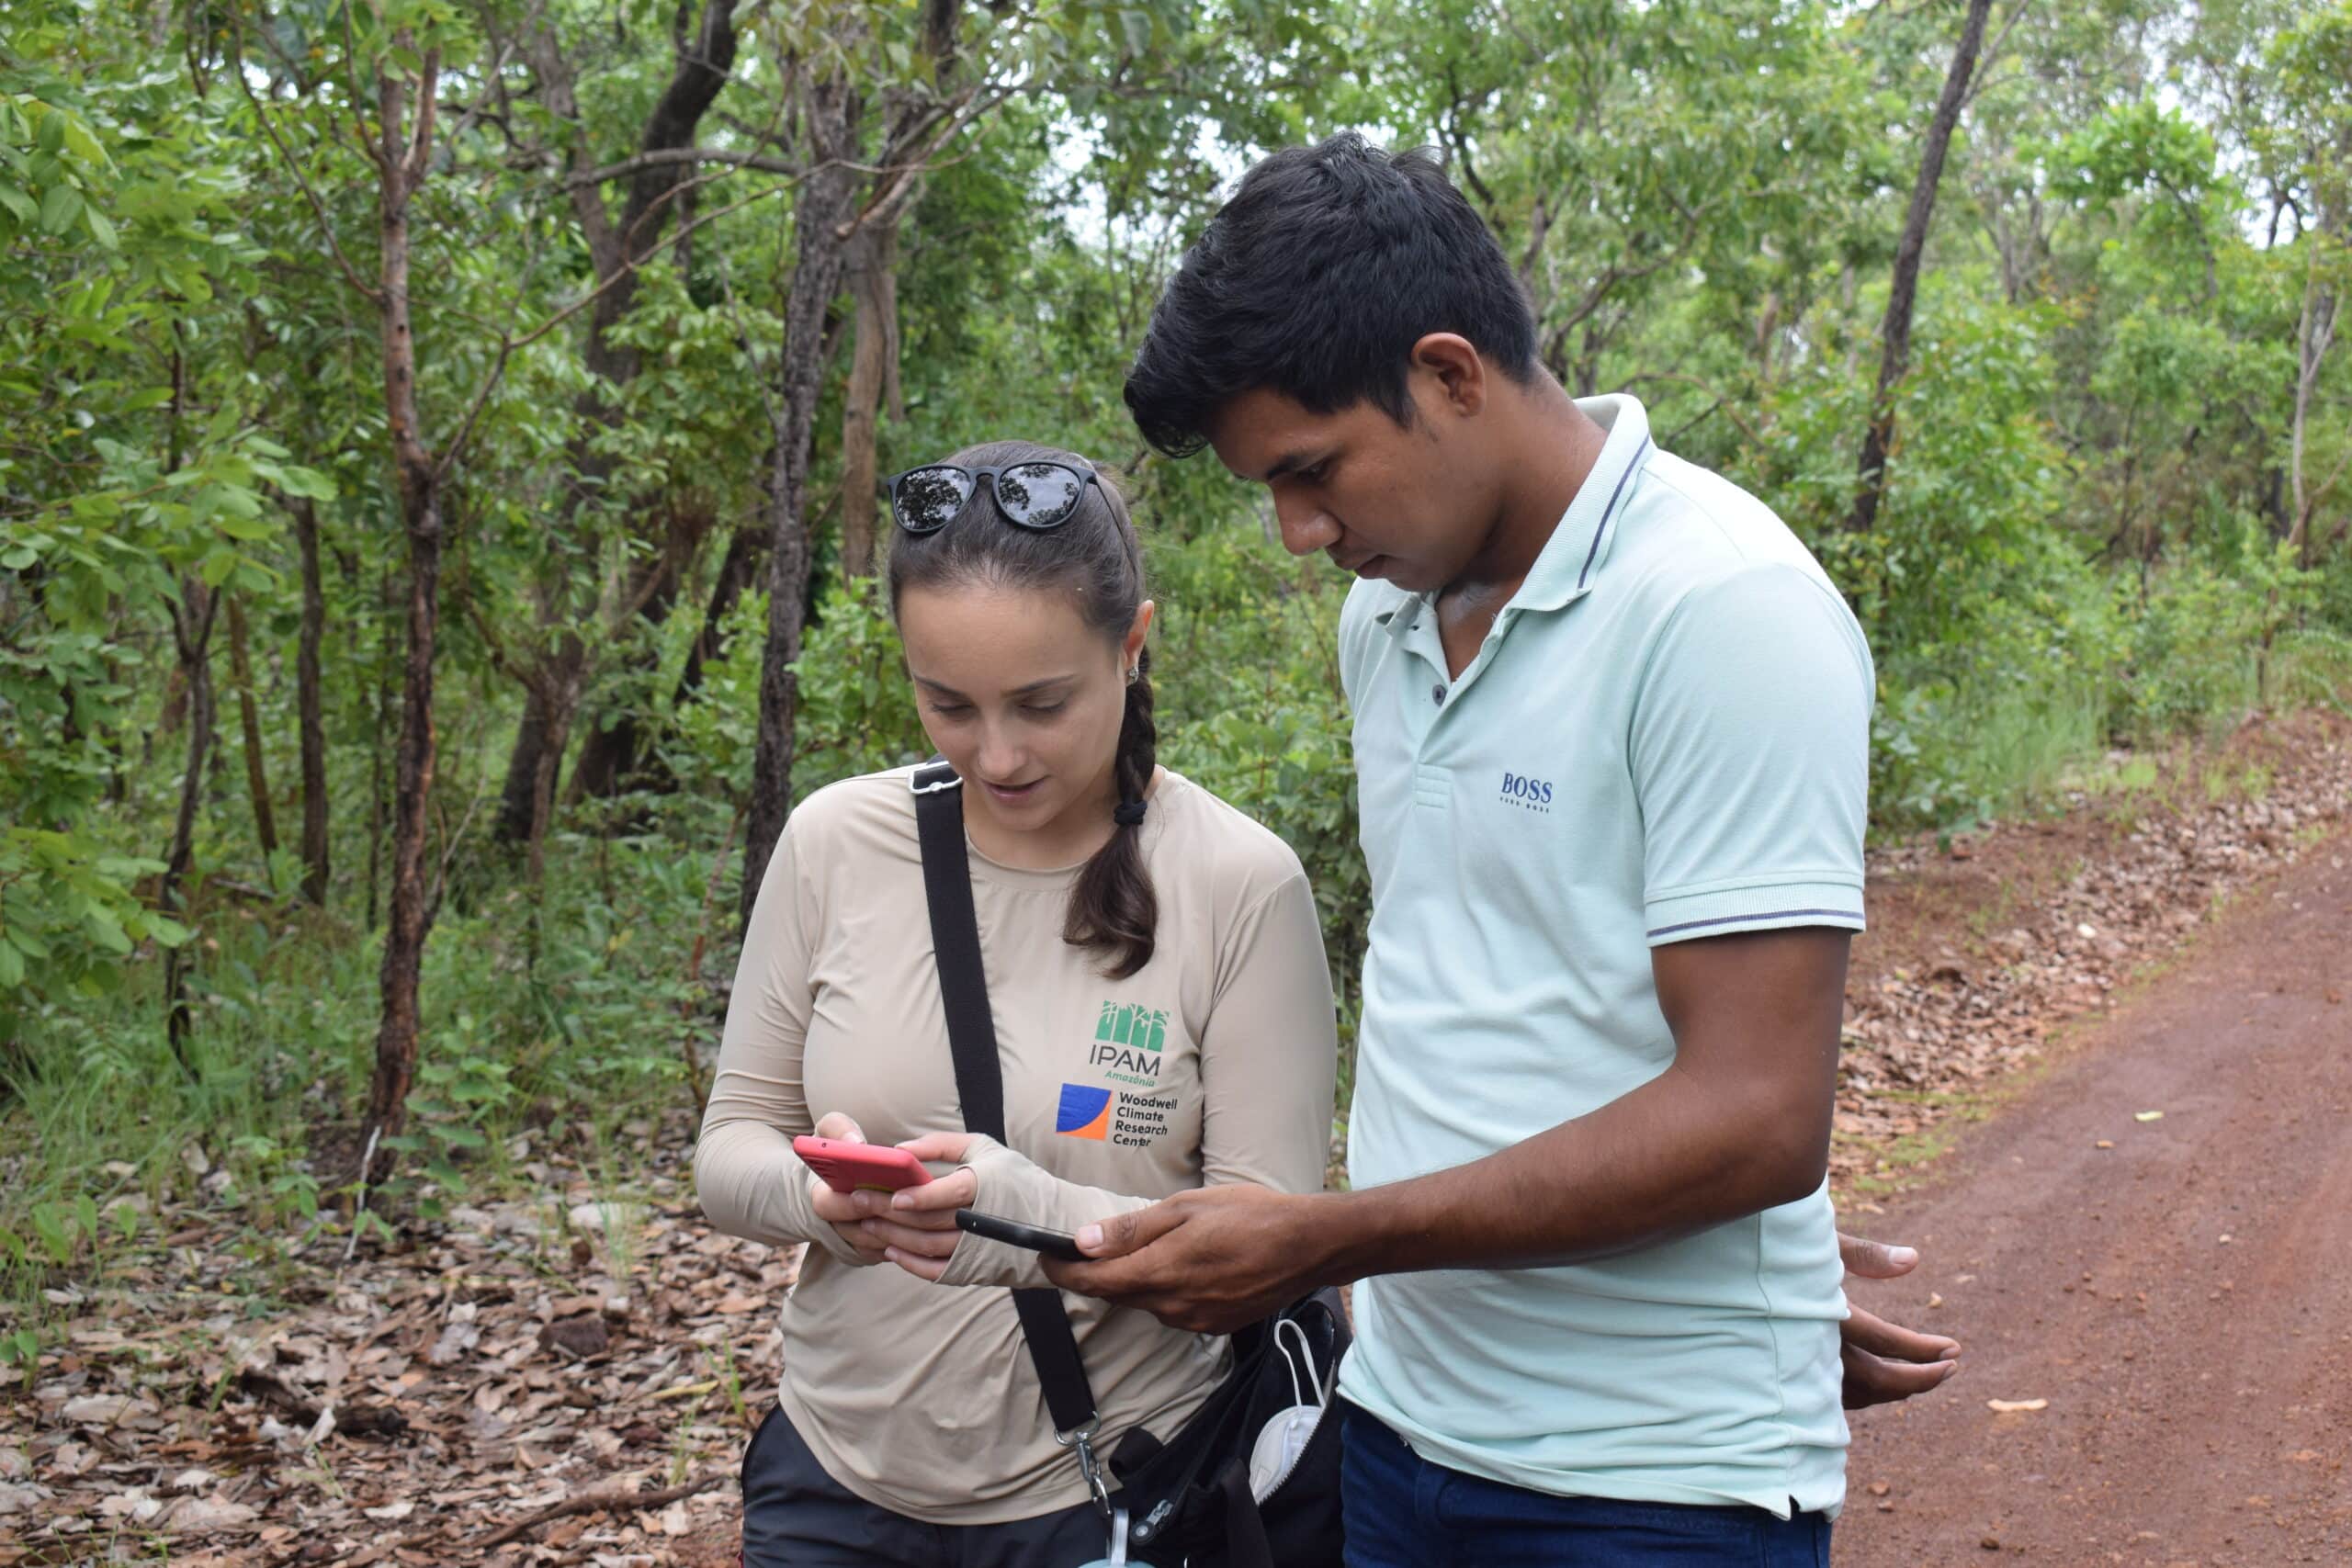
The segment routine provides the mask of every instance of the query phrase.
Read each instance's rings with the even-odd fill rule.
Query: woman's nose
[[[975,761],[984,778],[1001,783],[1017,782],[1018,771],[1024,761],[1023,750],[1001,724],[984,725]]]

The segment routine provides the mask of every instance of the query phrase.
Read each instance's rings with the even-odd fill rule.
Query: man
[[[1354,1280],[1358,1341],[1341,1373],[1350,1563],[1819,1562],[1843,1495],[1839,1254],[1825,1183],[1849,940],[1863,925],[1862,858],[1872,664],[1859,627],[1815,561],[1762,502],[1657,447],[1634,398],[1571,399],[1537,362],[1531,310],[1495,240],[1431,161],[1340,137],[1257,164],[1187,256],[1157,310],[1125,390],[1145,437],[1173,456],[1209,446],[1232,472],[1270,487],[1285,545],[1357,573],[1340,632],[1373,895],[1350,1136],[1351,1192],[1306,1197],[1214,1187],[1086,1230],[1080,1244],[1099,1261],[1053,1267],[1059,1282],[1207,1332],[1238,1326],[1322,1283]],[[1848,1329],[1864,1402],[1940,1382],[1956,1346],[1860,1320]]]

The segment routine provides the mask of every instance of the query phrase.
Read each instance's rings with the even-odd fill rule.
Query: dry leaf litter
[[[152,1216],[164,1247],[109,1259],[103,1276],[57,1281],[48,1297],[65,1326],[31,1368],[0,1368],[0,1566],[169,1560],[182,1568],[288,1568],[296,1563],[677,1565],[707,1568],[736,1561],[737,1461],[781,1372],[774,1306],[792,1281],[798,1256],[711,1233],[691,1201],[688,1115],[628,1127],[663,1151],[631,1201],[612,1201],[562,1157],[519,1136],[507,1153],[548,1198],[459,1206],[442,1223],[406,1222],[399,1247],[345,1261],[343,1242],[326,1235],[275,1259],[243,1229],[235,1189],[207,1178],[193,1201]],[[1957,843],[1916,842],[1873,854],[1874,932],[1858,950],[1838,1102],[1835,1176],[1852,1208],[1872,1209],[1854,1183],[1902,1169],[1901,1144],[2044,1050],[2055,1025],[2104,1005],[2136,966],[2167,953],[2214,908],[2342,822],[2352,798],[2346,727],[2306,722],[2239,737],[2232,754],[2268,757],[2269,786],[2254,795],[2174,807],[2083,800],[2060,822],[2005,824]]]

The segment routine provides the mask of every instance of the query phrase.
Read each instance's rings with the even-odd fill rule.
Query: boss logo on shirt
[[[1505,772],[1499,798],[1507,802],[1538,813],[1548,813],[1554,795],[1554,786],[1551,782]]]
[[[1112,1080],[1155,1089],[1159,1085],[1168,1022],[1168,1011],[1107,1000],[1102,1003],[1094,1042],[1089,1051],[1088,1063]]]

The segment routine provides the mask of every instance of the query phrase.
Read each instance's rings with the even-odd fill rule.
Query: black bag
[[[1325,1289],[1232,1336],[1233,1365],[1229,1374],[1184,1427],[1163,1441],[1138,1428],[1122,1438],[1101,1477],[1097,1499],[1129,1513],[1131,1544],[1163,1568],[1338,1568],[1342,1562],[1336,1370],[1351,1337],[1337,1291]],[[912,775],[929,916],[962,1113],[967,1130],[1005,1139],[1002,1082],[972,897],[958,777],[936,760]],[[1075,1447],[1091,1483],[1101,1472],[1090,1440],[1098,1424],[1096,1405],[1058,1290],[1029,1287],[1011,1292],[1059,1442]],[[1294,1463],[1261,1503],[1252,1496],[1249,1472],[1253,1444],[1270,1418],[1299,1402],[1292,1362],[1277,1348],[1277,1337],[1296,1348],[1302,1336],[1319,1386],[1306,1393],[1323,1413]]]

